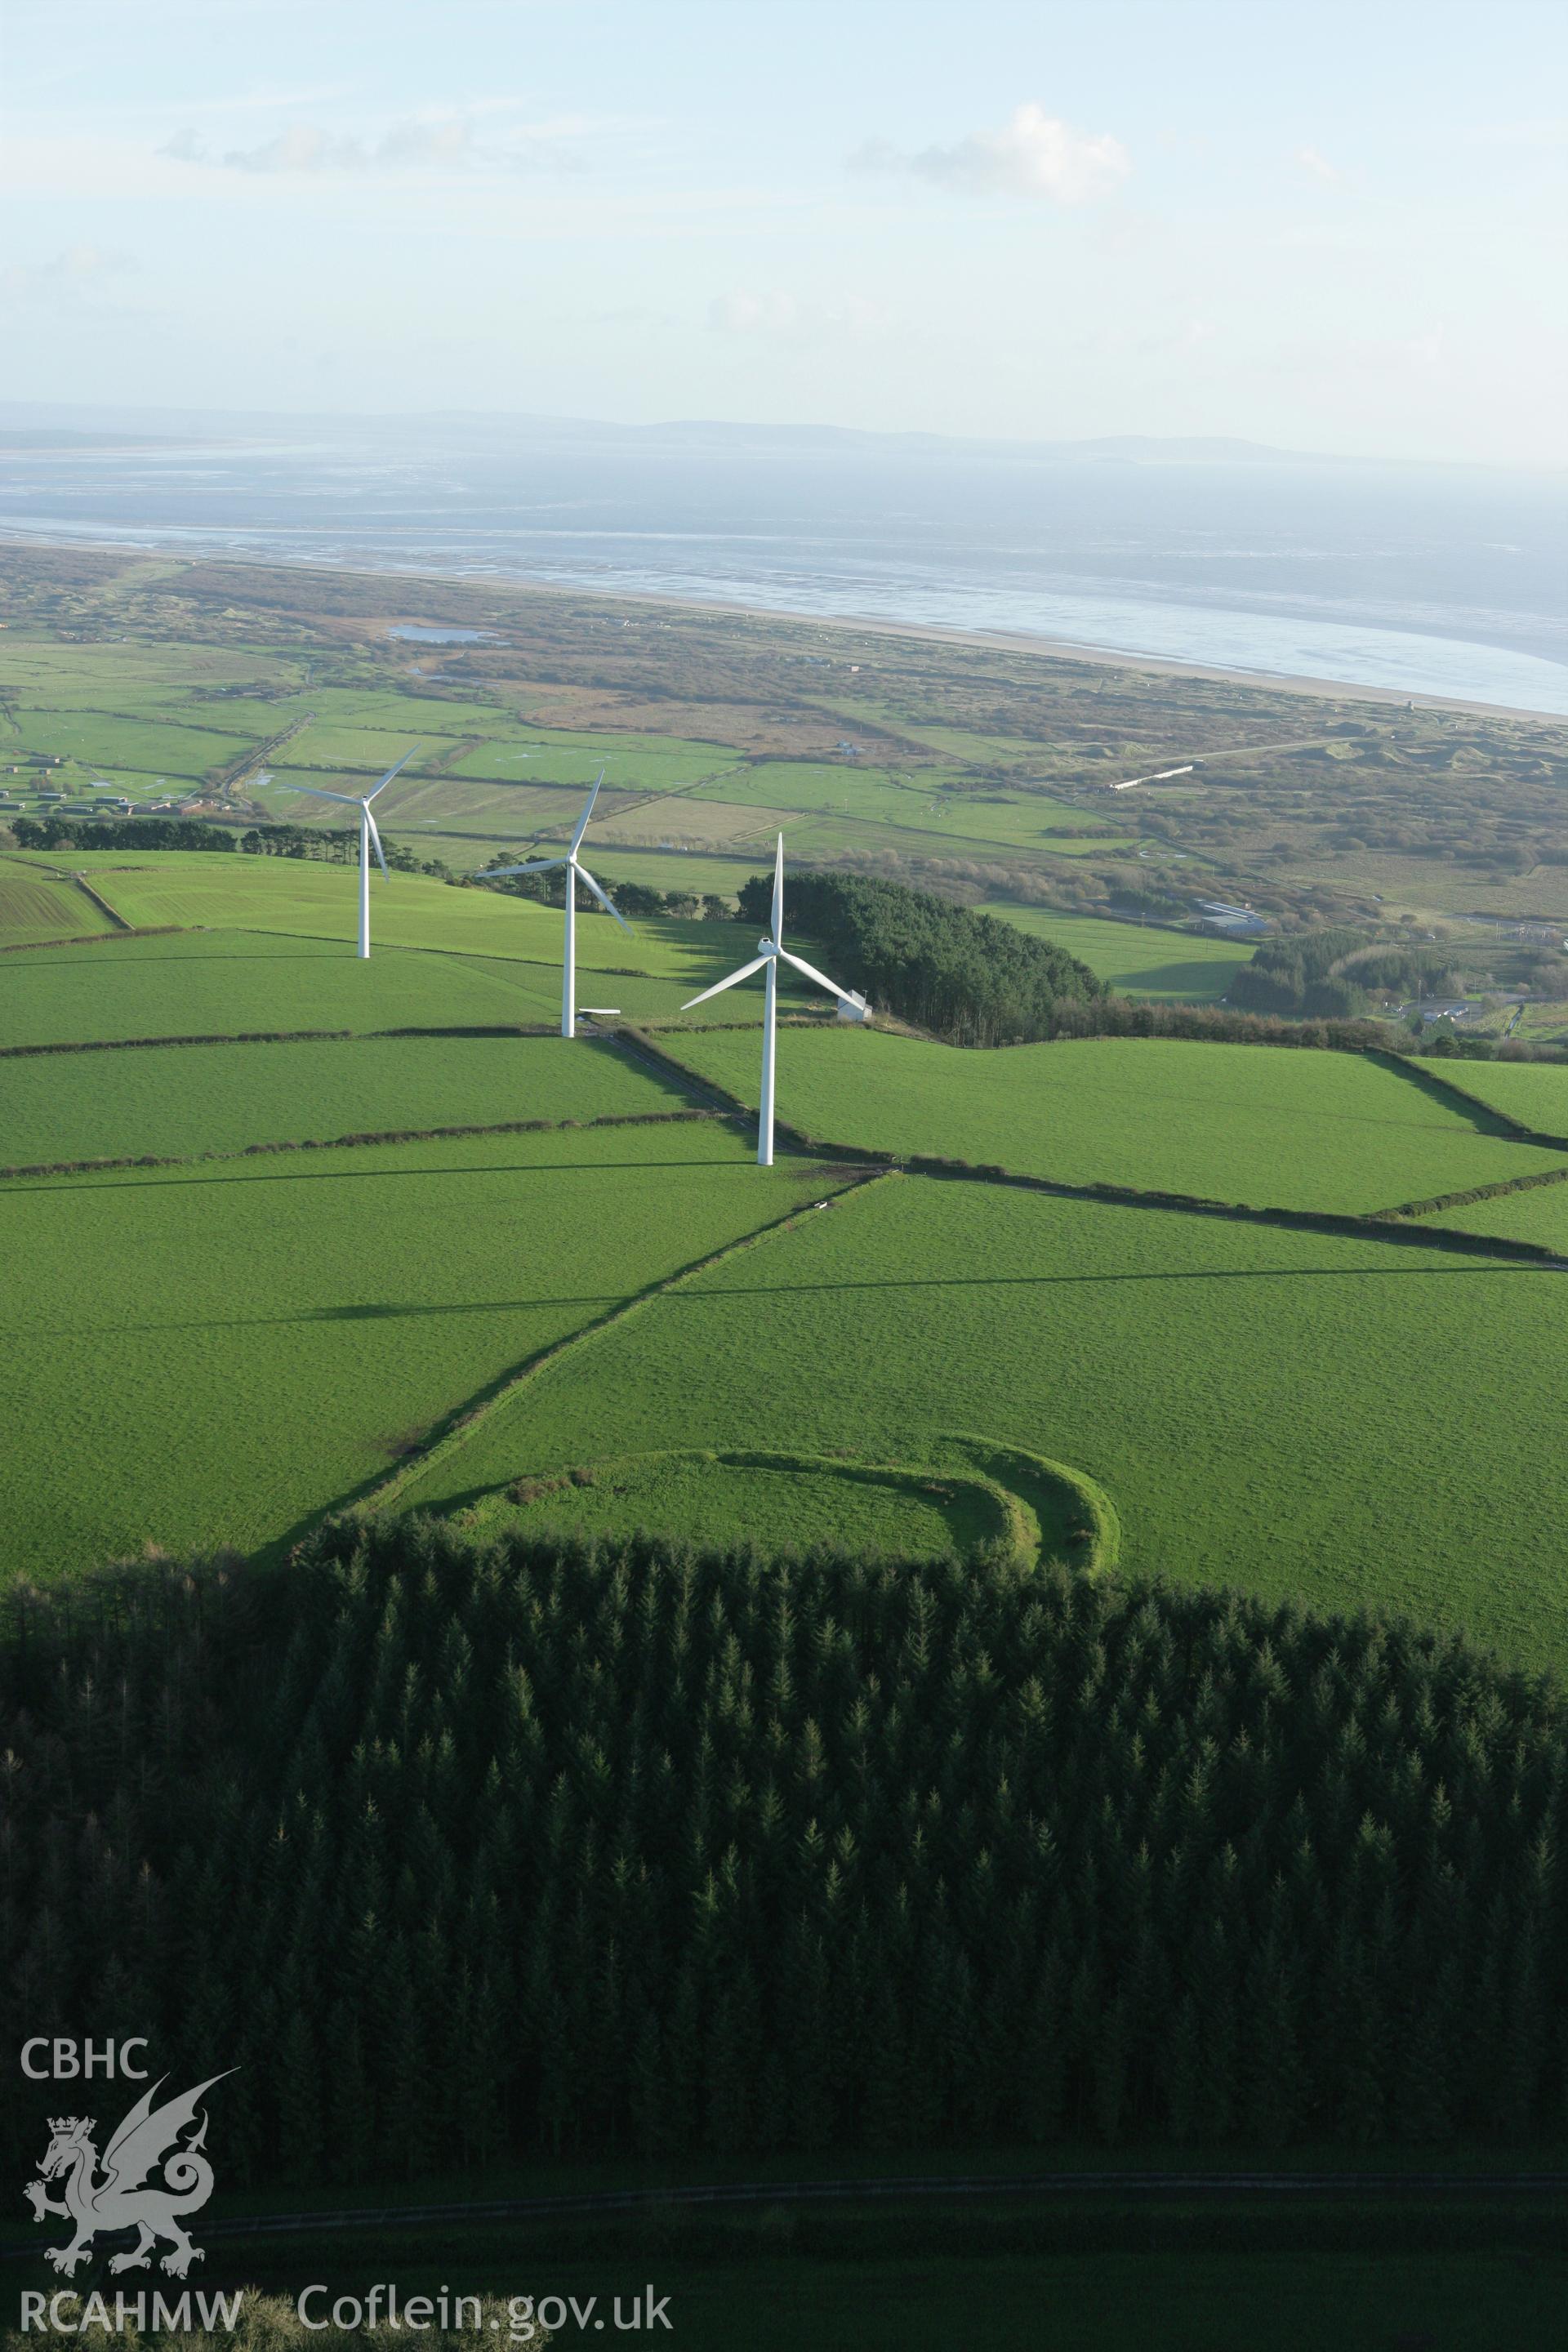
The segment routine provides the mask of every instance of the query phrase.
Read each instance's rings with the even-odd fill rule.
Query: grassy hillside
[[[373,1030],[407,1026],[533,1025],[559,1022],[560,967],[379,947],[365,963],[333,941],[262,932],[193,931],[149,937],[118,935],[88,948],[45,948],[0,961],[0,1046],[187,1035],[228,1035],[307,1029]]]
[[[438,1142],[145,1174],[15,1181],[0,1186],[0,1260],[6,1267],[0,1416],[8,1454],[5,1572],[50,1578],[155,1544],[265,1546],[381,1471],[432,1424],[541,1348],[610,1310],[651,1282],[825,1190],[818,1171],[800,1161],[759,1175],[745,1139],[708,1123]]]
[[[1568,1368],[1563,1276],[1484,1258],[893,1176],[689,1284],[557,1361],[399,1496],[404,1505],[452,1503],[517,1475],[583,1460],[587,1431],[614,1431],[614,1452],[689,1445],[784,1446],[819,1454],[847,1444],[874,1459],[942,1461],[947,1432],[978,1429],[1086,1471],[1109,1490],[1121,1517],[1124,1562],[1189,1583],[1238,1582],[1261,1594],[1335,1610],[1374,1600],[1442,1626],[1464,1626],[1518,1659],[1568,1664],[1560,1400]]]
[[[1234,971],[1251,958],[1252,947],[1234,940],[1087,916],[1062,914],[1052,908],[989,902],[982,909],[1026,931],[1056,943],[1119,991],[1136,997],[1216,1002],[1225,995]]]
[[[1074,1184],[1110,1182],[1257,1205],[1365,1213],[1559,1166],[1561,1155],[1478,1131],[1477,1119],[1397,1071],[1356,1055],[1164,1040],[1085,1040],[977,1054],[871,1030],[785,1031],[779,1045],[778,1116],[816,1139],[996,1165]],[[728,1031],[670,1040],[681,1062],[754,1105],[761,1070],[756,1038]]]
[[[1539,1133],[1568,1139],[1568,1064],[1507,1062],[1486,1063],[1467,1061],[1445,1070],[1443,1076],[1464,1093],[1476,1097]]]
[[[572,1120],[655,1113],[684,1107],[689,1096],[678,1083],[588,1040],[420,1037],[181,1046],[0,1059],[0,1142],[8,1166],[24,1166],[137,1155],[185,1156],[238,1150],[250,1144],[534,1119]]]

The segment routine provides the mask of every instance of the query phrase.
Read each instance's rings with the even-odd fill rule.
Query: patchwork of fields
[[[1473,1631],[1526,1663],[1562,1662],[1565,1485],[1556,1433],[1568,1349],[1562,1273],[1488,1252],[1499,1235],[1568,1251],[1568,1183],[1542,1182],[1434,1219],[1474,1244],[1249,1225],[1169,1208],[1048,1198],[980,1181],[863,1173],[792,1151],[761,1172],[744,1120],[668,1116],[711,1106],[706,1087],[623,1044],[478,1033],[552,1023],[558,1003],[560,913],[404,877],[376,894],[374,955],[353,957],[353,874],[271,859],[102,856],[81,865],[125,919],[189,928],[21,948],[1,960],[0,1164],[16,1168],[145,1156],[178,1166],[0,1179],[10,1572],[47,1579],[154,1544],[268,1550],[392,1476],[385,1507],[549,1514],[552,1475],[611,1465],[556,1507],[583,1527],[658,1517],[691,1531],[929,1543],[984,1534],[994,1505],[975,1441],[1060,1465],[1110,1496],[1128,1565],[1341,1607],[1379,1602]],[[1291,1210],[1357,1213],[1568,1171],[1568,1154],[1511,1138],[1494,1113],[1436,1081],[1353,1055],[1145,1040],[1089,1041],[981,1054],[828,1025],[780,1034],[780,1117],[836,1144]],[[733,925],[582,925],[583,986],[652,1023],[737,960]],[[663,1042],[702,1079],[754,1100],[760,992],[730,997],[737,1029],[683,1029]],[[1545,1134],[1557,1131],[1559,1072],[1465,1066],[1460,1083]],[[238,1159],[249,1147],[527,1120],[570,1122],[540,1132],[379,1143]],[[90,901],[42,861],[6,860],[3,876],[71,918]],[[996,1477],[1028,1512],[1045,1494],[1015,1468]],[[1107,952],[1147,950],[1148,935],[1108,925]],[[242,1036],[306,1029],[350,1035],[241,1043]],[[801,1456],[796,1487],[763,1458]]]
[[[1392,1604],[1429,1623],[1464,1627],[1517,1657],[1568,1664],[1560,1394],[1568,1367],[1568,1285],[1561,1273],[1453,1254],[890,1175],[741,1259],[716,1267],[559,1359],[403,1493],[403,1503],[440,1507],[585,1455],[584,1431],[613,1429],[616,1452],[658,1445],[789,1445],[817,1453],[846,1440],[873,1458],[943,1460],[948,1432],[979,1428],[1084,1469],[1111,1493],[1122,1520],[1123,1560],[1190,1583],[1226,1583],[1332,1610]]]

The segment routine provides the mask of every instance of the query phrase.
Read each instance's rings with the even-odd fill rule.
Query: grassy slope
[[[1443,1072],[1458,1087],[1538,1132],[1568,1139],[1568,1064],[1488,1063],[1467,1062],[1451,1066]]]
[[[494,1414],[403,1499],[437,1502],[528,1469],[582,1460],[585,1431],[614,1429],[616,1451],[670,1445],[855,1446],[888,1459],[931,1458],[945,1430],[981,1430],[1083,1469],[1106,1485],[1122,1517],[1124,1565],[1338,1609],[1379,1602],[1473,1633],[1531,1664],[1568,1662],[1562,1526],[1568,1488],[1559,1435],[1568,1345],[1561,1276],[1498,1261],[894,1176],[698,1279],[563,1359]]]
[[[511,961],[381,949],[364,964],[334,942],[277,934],[210,931],[143,938],[118,935],[100,946],[48,949],[0,960],[0,1046],[151,1036],[223,1034],[308,1028],[366,1030],[404,1026],[530,1024],[559,1019],[559,972]]]
[[[679,1266],[821,1191],[819,1172],[801,1161],[760,1176],[743,1140],[706,1123],[393,1147],[204,1171],[15,1181],[0,1187],[0,1260],[6,1267],[0,1419],[8,1449],[5,1569],[47,1578],[142,1546],[265,1545],[386,1466],[401,1434],[430,1423],[535,1350]]]
[[[1392,1070],[1352,1055],[1165,1040],[1094,1040],[973,1053],[868,1030],[785,1031],[779,1046],[779,1115],[818,1139],[994,1164],[1076,1184],[1102,1181],[1259,1205],[1366,1212],[1559,1166],[1560,1154],[1479,1133],[1467,1117]],[[756,1036],[739,1033],[698,1033],[671,1042],[682,1061],[753,1103],[760,1072]]]
[[[449,1037],[204,1045],[0,1060],[0,1164],[17,1166],[133,1155],[182,1156],[237,1150],[252,1142],[337,1137],[532,1118],[560,1119],[662,1111],[686,1107],[690,1092],[603,1046],[584,1040]]]
[[[1044,908],[993,904],[979,909],[1034,936],[1054,941],[1118,989],[1133,996],[1216,1001],[1225,996],[1235,971],[1251,959],[1251,947],[1214,937],[1137,926],[1089,916],[1063,915]]]
[[[98,887],[127,921],[140,925],[203,924],[353,940],[357,927],[357,875],[349,867],[236,855],[184,856],[174,853],[154,863],[121,866],[94,877]],[[386,883],[375,876],[372,905],[372,941],[560,963],[562,914],[537,903],[400,874]],[[679,978],[689,969],[706,971],[713,960],[711,945],[697,936],[711,928],[699,925],[647,926],[630,939],[601,915],[584,916],[578,929],[578,968],[613,971],[623,966]]]
[[[9,861],[0,859],[0,947],[17,946],[37,941],[109,932],[112,927],[107,916],[86,894],[67,879],[41,872],[30,872]]]

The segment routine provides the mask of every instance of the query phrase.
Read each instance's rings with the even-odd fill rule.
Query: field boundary
[[[140,1155],[0,1168],[0,1181],[105,1172],[132,1169],[197,1167],[273,1154],[394,1146],[433,1140],[460,1139],[489,1136],[700,1122],[720,1123],[732,1115],[700,1106],[664,1111],[601,1115],[588,1119],[537,1119],[442,1127],[413,1130],[367,1131],[330,1138],[257,1141],[233,1150],[179,1156]]]
[[[131,932],[134,928],[80,872],[72,872],[69,877],[74,886],[100,908],[121,933]]]
[[[786,1230],[811,1209],[796,1204],[764,1224],[679,1268],[531,1355],[440,1424],[431,1441],[363,1491],[354,1507],[366,1511],[381,1510],[467,1441],[481,1423],[533,1381],[553,1361],[687,1282]],[[864,1165],[847,1170],[832,1197],[839,1201],[895,1171]]]
[[[775,1134],[805,1154],[950,1181],[971,1181],[1037,1192],[1050,1196],[1216,1218],[1270,1226],[1404,1243],[1423,1242],[1468,1254],[1514,1257],[1555,1267],[1568,1265],[1568,1257],[1543,1244],[1438,1226],[1405,1229],[1404,1222],[1418,1211],[1405,1207],[1362,1213],[1340,1213],[1225,1202],[1200,1196],[1122,1186],[1103,1181],[1082,1186],[986,1164],[926,1155],[902,1154],[823,1139],[775,1118]],[[633,1034],[637,1045],[680,1075],[734,1106],[753,1125],[758,1114],[714,1082],[704,1080],[640,1032]],[[1511,1180],[1494,1189],[1504,1192],[1568,1178],[1568,1168]],[[1479,1193],[1439,1201],[1436,1206],[1457,1206]]]
[[[1489,1185],[1396,1206],[1378,1213],[1379,1220],[1416,1218],[1448,1209],[1463,1207],[1568,1181],[1568,1166],[1561,1170],[1543,1171]]]
[[[125,925],[119,930],[67,936],[43,940],[7,943],[0,947],[0,954],[25,953],[68,946],[102,944],[127,937],[142,938],[184,934],[188,927],[176,925],[140,927]]]
[[[1568,1136],[1535,1129],[1446,1076],[1414,1068],[1408,1057],[1377,1048],[1368,1057],[1386,1061],[1408,1075],[1427,1082],[1432,1087],[1460,1101],[1468,1110],[1480,1110],[1501,1125],[1511,1139],[1530,1142],[1546,1148],[1568,1151]]]

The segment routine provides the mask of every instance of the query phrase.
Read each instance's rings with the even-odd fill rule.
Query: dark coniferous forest
[[[422,1520],[328,1528],[286,1569],[149,1564],[4,1603],[5,2032],[148,2033],[161,2068],[193,2081],[237,2065],[220,2094],[228,2177],[316,2184],[560,2151],[683,2155],[1054,2143],[1521,2140],[1568,2114],[1568,1932],[1560,1882],[1568,1725],[1557,1695],[1409,1627],[1001,1563],[700,1556],[660,1540],[483,1539]],[[35,2123],[16,2070],[1,2078],[13,2133]]]

